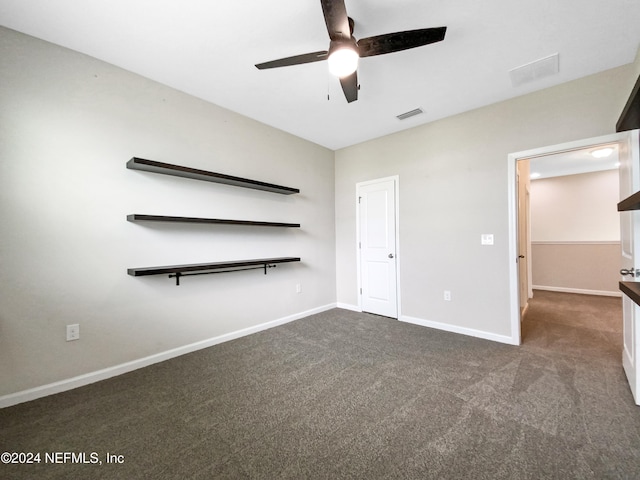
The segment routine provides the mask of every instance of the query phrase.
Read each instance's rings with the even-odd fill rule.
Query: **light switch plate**
[[[66,341],[72,341],[80,339],[79,324],[72,324],[66,326]]]
[[[492,234],[481,234],[481,245],[493,245],[494,243],[494,235]]]

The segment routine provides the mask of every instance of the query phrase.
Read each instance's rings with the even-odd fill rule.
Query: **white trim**
[[[339,302],[337,304],[337,308],[339,308],[356,312],[362,312],[362,310],[359,305],[355,305]]]
[[[570,293],[588,295],[620,297],[622,296],[622,292],[618,291],[593,290],[562,287],[546,286],[534,285],[531,287],[535,290],[550,291],[555,292]]]
[[[517,154],[509,154],[507,170],[508,178],[508,257],[509,283],[509,297],[511,317],[510,323],[511,331],[510,343],[516,345],[520,345],[521,341],[521,330],[518,274],[517,217],[517,172],[516,163],[519,157]]]
[[[258,325],[208,339],[128,362],[74,377],[37,387],[6,395],[0,397],[0,409],[50,395],[70,390],[126,373],[186,354],[265,330],[278,326],[315,314],[336,308],[336,304],[334,303],[312,309]]]
[[[406,316],[402,316],[399,320],[404,322],[435,329],[469,336],[511,345],[519,345],[519,343],[514,343],[513,338],[509,336],[496,334],[479,330],[443,323]]]
[[[613,240],[611,241],[531,241],[531,245],[620,245],[620,240]]]
[[[359,202],[360,190],[362,187],[387,181],[394,181],[395,211],[395,221],[396,269],[396,292],[397,314],[398,320],[402,316],[401,309],[400,262],[401,264],[399,225],[399,175],[395,175],[387,177],[356,183],[356,195],[355,199],[356,207],[356,241],[357,277],[357,288],[358,310],[354,310],[362,312],[362,296],[359,290],[362,288],[361,273],[360,250],[359,246],[360,238],[360,213]]]
[[[516,232],[517,224],[516,163],[519,159],[528,159],[548,155],[554,153],[568,152],[610,143],[619,143],[630,140],[631,132],[622,132],[614,134],[585,139],[508,154],[507,176],[508,206],[508,230],[509,234],[508,245],[509,287],[509,294],[511,323],[511,339],[514,345],[521,344],[520,311],[518,287],[518,272],[516,260],[518,255],[516,242],[517,236]]]

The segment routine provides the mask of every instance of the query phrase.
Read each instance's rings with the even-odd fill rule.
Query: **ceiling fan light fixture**
[[[327,60],[330,73],[340,78],[347,77],[357,70],[359,57],[358,53],[354,45],[347,44],[340,44],[339,46],[330,49],[329,55]]]

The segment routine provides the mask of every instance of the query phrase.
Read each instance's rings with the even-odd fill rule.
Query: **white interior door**
[[[396,205],[396,183],[394,179],[358,184],[359,238],[361,295],[361,306],[363,311],[394,318],[398,317],[397,296]]]
[[[640,320],[640,307],[627,296],[623,294],[623,366],[636,404],[640,405],[640,363],[638,357],[638,349],[640,345],[640,332],[638,326],[638,320]],[[621,142],[619,146],[619,156],[620,196],[621,200],[640,190],[640,174],[639,143],[638,130],[634,130],[630,135],[627,142]],[[621,268],[627,271],[636,272],[640,265],[640,211],[627,211],[620,214],[621,232]],[[624,281],[639,281],[639,277],[626,275],[620,278]],[[635,253],[639,254],[637,259]]]

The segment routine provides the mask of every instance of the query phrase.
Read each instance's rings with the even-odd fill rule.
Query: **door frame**
[[[521,159],[533,158],[553,154],[595,147],[603,144],[629,141],[631,137],[631,132],[626,131],[613,134],[590,138],[518,152],[508,154],[508,166],[507,170],[508,180],[508,233],[509,237],[508,248],[509,282],[509,294],[511,326],[511,344],[521,345],[521,329],[520,320],[517,251],[517,189],[516,162]]]
[[[359,246],[361,240],[360,223],[360,215],[359,200],[361,189],[366,186],[383,182],[393,181],[394,185],[394,190],[395,210],[394,215],[395,219],[396,269],[396,291],[397,313],[397,319],[400,320],[401,316],[401,307],[400,266],[401,261],[399,229],[399,175],[395,175],[356,183],[355,205],[356,213],[356,240],[355,244],[357,264],[357,288],[358,310],[362,313],[362,294],[360,293],[362,288],[361,267],[361,252]]]
[[[516,197],[518,212],[516,229],[517,227],[518,268],[519,282],[519,304],[522,320],[528,307],[528,300],[533,297],[532,287],[531,246],[530,205],[530,191],[531,183],[530,176],[529,159],[519,161],[527,164],[524,172],[518,167],[520,166],[516,161],[516,172],[517,188]],[[524,264],[526,268],[526,277],[523,273],[522,265]],[[526,295],[526,299],[523,306],[522,294]],[[523,286],[526,286],[526,292],[523,292]],[[523,180],[523,173],[528,177]],[[520,218],[520,213],[522,213],[524,218]],[[522,194],[525,198],[520,198]]]

